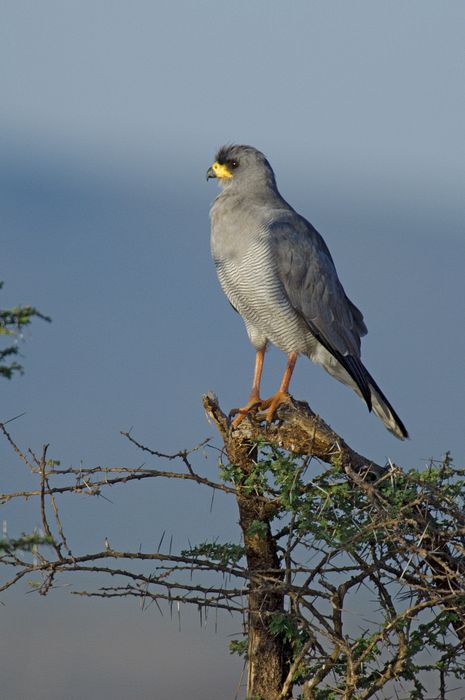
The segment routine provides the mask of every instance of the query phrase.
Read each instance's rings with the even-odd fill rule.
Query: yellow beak
[[[227,166],[216,161],[209,169],[207,173],[207,179],[211,177],[221,179],[234,177],[230,171]]]

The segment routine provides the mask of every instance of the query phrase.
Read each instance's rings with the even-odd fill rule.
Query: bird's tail
[[[345,367],[331,354],[320,345],[318,354],[308,355],[315,361],[323,366],[325,370],[338,380],[352,388],[366,403],[369,409],[373,411],[381,420],[389,431],[402,440],[408,437],[408,433],[403,423],[375,381],[366,369],[360,359],[353,356],[350,357],[350,364],[345,357]],[[357,371],[352,370],[354,366]],[[351,370],[350,375],[347,369]]]
[[[369,373],[365,368],[366,377],[370,388],[372,401],[372,410],[382,421],[387,429],[398,438],[403,440],[409,437],[408,433],[404,424],[384,394]]]

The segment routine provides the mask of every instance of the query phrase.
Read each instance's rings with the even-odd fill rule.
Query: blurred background
[[[20,346],[26,374],[0,387],[0,422],[26,412],[9,427],[23,450],[50,443],[49,455],[66,465],[139,464],[144,460],[118,433],[131,428],[139,441],[164,452],[193,446],[214,432],[202,413],[201,394],[214,389],[225,411],[244,402],[250,389],[254,355],[241,321],[220,291],[209,252],[209,205],[217,193],[215,182],[205,183],[205,173],[222,143],[250,143],[265,152],[274,168],[282,195],[323,233],[349,297],[362,309],[370,332],[362,344],[365,363],[402,417],[412,437],[407,443],[396,441],[355,395],[305,359],[299,361],[291,389],[335,428],[355,449],[383,463],[388,459],[407,467],[419,467],[450,450],[457,464],[464,464],[464,237],[465,6],[460,0],[352,1],[243,2],[169,0],[127,2],[3,0],[0,4],[0,221],[2,308],[29,302],[54,319],[51,325],[35,321]],[[240,621],[221,618],[218,625],[200,625],[196,611],[182,611],[182,627],[153,607],[143,612],[135,602],[81,600],[68,595],[78,584],[70,578],[43,600],[25,584],[1,597],[0,618],[4,632],[0,657],[4,698],[49,700],[111,697],[115,700],[234,698],[243,663],[228,654],[228,640],[240,631]],[[235,504],[218,497],[210,510],[210,496],[196,487],[152,482],[146,488],[128,486],[111,491],[110,500],[63,499],[64,526],[77,553],[100,548],[106,536],[115,548],[155,548],[164,529],[173,536],[175,548],[205,539],[237,537]],[[0,491],[18,490],[32,481],[5,441],[0,443]],[[4,506],[2,515],[13,538],[39,524],[37,504]],[[276,390],[286,359],[271,349],[265,366],[264,395]],[[214,454],[201,468],[214,479],[217,467]]]

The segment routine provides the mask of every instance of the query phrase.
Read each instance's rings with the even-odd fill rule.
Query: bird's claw
[[[234,428],[238,427],[243,420],[249,413],[253,412],[257,412],[261,407],[262,402],[259,398],[257,399],[251,399],[244,407],[238,408],[233,408],[229,413],[230,418],[234,416],[236,417],[232,421],[232,427]]]
[[[243,408],[235,408],[230,411],[229,416],[230,417],[236,416],[232,422],[232,427],[236,429],[240,424],[249,413],[257,413],[266,411],[265,418],[265,423],[272,424],[276,411],[280,405],[288,403],[291,399],[290,394],[283,391],[278,391],[277,393],[268,399],[263,400],[259,399],[251,399]]]
[[[291,399],[290,393],[282,391],[278,391],[275,395],[261,402],[260,410],[266,410],[265,420],[270,426],[273,421],[276,411],[280,405],[289,403]]]

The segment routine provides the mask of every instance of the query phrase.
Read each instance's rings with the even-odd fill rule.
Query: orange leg
[[[260,386],[264,360],[265,349],[257,350],[252,387],[248,402],[244,407],[232,410],[231,414],[237,414],[232,423],[233,427],[237,427],[248,413],[255,408],[261,405],[260,390]]]
[[[278,406],[289,401],[290,397],[288,390],[291,378],[294,370],[298,355],[294,351],[288,355],[288,362],[279,388],[275,395],[262,402],[260,408],[263,409],[267,409],[266,415],[266,419],[268,423],[272,422],[276,410]]]

